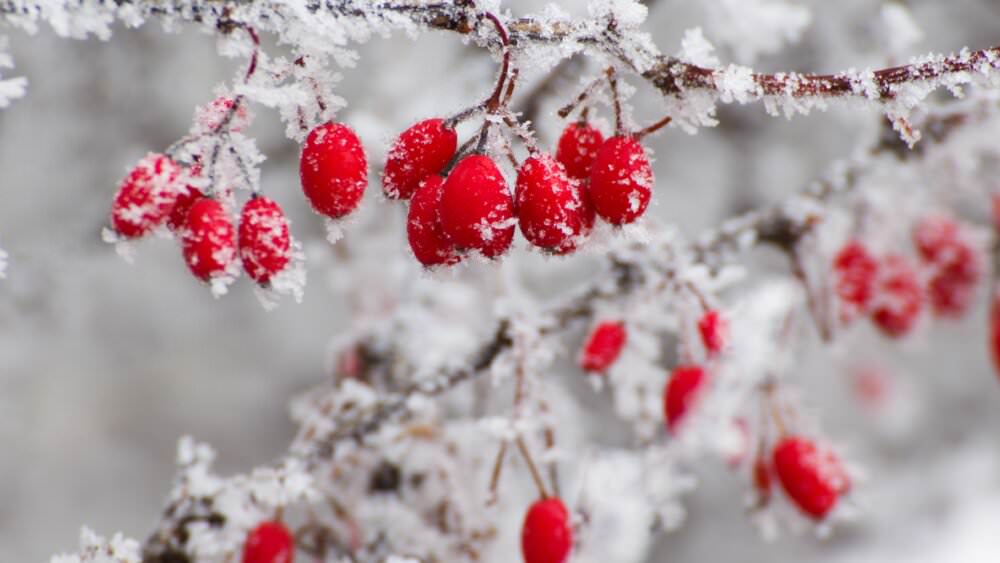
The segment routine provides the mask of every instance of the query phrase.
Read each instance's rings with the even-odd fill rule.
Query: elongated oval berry
[[[404,131],[395,141],[389,150],[382,177],[383,191],[386,197],[392,199],[409,199],[424,179],[429,176],[439,174],[454,155],[457,147],[457,135],[454,129],[446,127],[444,120],[437,118],[421,121]]]
[[[249,533],[245,542],[241,562],[246,563],[292,563],[294,559],[294,539],[291,533],[282,523],[273,521],[266,521],[261,523]]]
[[[525,160],[518,172],[515,196],[516,212],[522,234],[534,246],[558,254],[565,254],[575,250],[579,242],[589,233],[594,221],[594,212],[578,183],[568,178],[562,165],[549,155],[540,153]]]
[[[909,260],[900,255],[889,255],[880,263],[880,277],[872,308],[871,318],[877,327],[886,335],[892,337],[901,337],[910,331],[915,324],[923,307],[924,295],[915,270]]]
[[[564,166],[569,177],[579,180],[586,180],[590,178],[591,166],[599,149],[605,140],[599,129],[586,122],[575,122],[567,125],[558,141],[556,159]]]
[[[187,185],[177,194],[176,201],[171,210],[167,220],[168,228],[175,233],[180,231],[186,223],[189,212],[194,203],[205,196],[202,191],[193,186]]]
[[[968,241],[956,240],[950,249],[939,256],[934,272],[928,282],[927,288],[928,298],[935,314],[942,317],[960,317],[968,311],[975,297],[976,289],[983,272],[980,256]]]
[[[704,313],[698,322],[698,328],[703,345],[709,358],[713,358],[720,354],[728,342],[728,323],[718,310],[710,309]]]
[[[495,258],[505,253],[512,244],[514,233],[514,220],[513,201],[501,172],[489,157],[476,154],[465,157],[454,168],[445,181],[441,198],[440,216],[443,232],[459,250],[475,250],[488,258]]]
[[[354,131],[344,124],[330,122],[316,127],[310,132],[303,147],[300,159],[300,177],[304,193],[315,211],[333,219],[341,218],[355,210],[360,203],[367,185],[367,160],[361,143]]]
[[[220,202],[206,197],[195,202],[188,215],[187,222],[182,234],[182,253],[190,270],[197,278],[207,281],[214,277],[224,275],[236,257],[236,243],[233,223]]]
[[[912,232],[913,243],[921,259],[928,262],[936,262],[955,242],[959,236],[958,225],[952,217],[943,213],[935,213],[922,217],[914,226]]]
[[[679,426],[687,414],[695,405],[704,391],[707,381],[707,375],[704,369],[695,365],[677,366],[673,371],[665,387],[663,399],[666,426],[671,433],[676,434],[680,427]]]
[[[624,323],[617,321],[606,321],[598,324],[589,335],[581,351],[579,362],[581,368],[585,371],[596,373],[602,373],[608,369],[619,356],[627,340],[627,334]]]
[[[1000,377],[1000,292],[994,292],[990,309],[989,324],[989,341],[988,343],[996,372]]]
[[[774,472],[787,496],[803,513],[816,520],[823,519],[836,505],[840,497],[850,489],[850,480],[840,461],[833,451],[827,448],[818,446],[810,439],[795,435],[790,435],[782,438],[776,445],[773,452],[773,466]]]
[[[168,156],[156,153],[149,153],[133,168],[122,182],[113,200],[111,211],[111,227],[120,235],[127,238],[139,238],[165,222],[176,201],[179,188],[177,181],[182,169]]]
[[[407,235],[410,247],[418,261],[425,266],[451,265],[459,262],[462,258],[449,239],[444,235],[441,225],[439,212],[445,179],[437,175],[427,176],[413,195],[407,217]]]
[[[834,258],[833,267],[835,278],[835,290],[842,303],[841,319],[846,322],[851,320],[859,313],[863,314],[867,312],[875,291],[878,269],[878,262],[861,242],[853,240],[843,246]]]
[[[288,220],[280,206],[274,201],[264,196],[255,195],[243,206],[238,229],[238,242],[240,258],[245,272],[256,282],[261,285],[268,285],[271,278],[286,267],[291,257],[291,243]]]
[[[614,226],[633,222],[645,212],[651,198],[654,176],[647,156],[640,142],[632,136],[619,136],[610,137],[598,150],[591,168],[589,188],[591,202],[598,216]]]
[[[521,544],[524,563],[562,563],[568,560],[573,544],[573,533],[570,524],[570,516],[563,502],[557,496],[538,500],[532,504],[527,513],[522,528]]]

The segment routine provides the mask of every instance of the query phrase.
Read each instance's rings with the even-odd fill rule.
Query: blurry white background
[[[212,99],[212,87],[234,75],[236,64],[216,56],[213,38],[188,31],[169,35],[152,26],[137,31],[118,29],[111,42],[58,40],[44,30],[35,37],[9,32],[18,74],[29,78],[29,95],[0,113],[0,246],[10,253],[7,279],[0,281],[0,561],[39,561],[75,546],[80,524],[143,538],[156,520],[171,480],[176,438],[189,433],[218,447],[222,473],[246,469],[280,454],[294,431],[286,415],[287,399],[323,379],[327,345],[345,326],[346,302],[329,288],[338,273],[313,264],[304,302],[264,312],[245,283],[218,301],[189,276],[175,246],[164,239],[142,243],[135,265],[128,265],[99,237],[113,193],[126,168],[148,151],[161,149],[186,132],[194,106]],[[741,508],[746,483],[719,466],[700,469],[700,489],[688,499],[689,519],[679,531],[663,537],[653,561],[1000,562],[1000,384],[986,358],[984,300],[961,324],[942,323],[886,355],[883,342],[871,332],[852,335],[836,362],[812,350],[799,364],[808,402],[822,414],[825,429],[843,443],[869,475],[856,496],[862,514],[822,542],[809,531],[764,542]],[[774,201],[819,175],[830,160],[847,155],[878,120],[874,112],[835,110],[789,121],[767,117],[760,106],[725,108],[721,126],[690,136],[674,128],[650,140],[658,183],[652,213],[691,235],[745,206]],[[496,67],[486,56],[449,35],[431,34],[418,39],[378,39],[362,47],[360,67],[346,72],[340,90],[350,105],[338,118],[355,125],[377,164],[390,137],[417,118],[456,111],[484,93]],[[889,62],[877,2],[853,0],[834,3],[806,1],[814,17],[801,42],[755,63],[762,70],[822,71],[885,66]],[[1000,44],[1000,4],[992,0],[907,1],[926,36],[907,55]],[[297,238],[317,241],[323,229],[298,192],[297,147],[269,111],[257,107],[253,132],[268,160],[263,166],[263,188],[289,211]],[[868,413],[851,397],[847,360],[879,356],[910,391],[915,413],[901,428]],[[659,0],[645,26],[666,53],[678,52],[684,29],[701,24],[714,40],[698,1]],[[573,95],[580,76],[563,79],[542,107],[540,133],[549,147],[561,125],[552,110]],[[660,117],[655,94],[636,81],[638,118],[648,122]],[[538,9],[534,1],[506,2],[517,14]],[[562,1],[564,9],[581,13],[584,2]],[[547,265],[531,274],[544,280]]]

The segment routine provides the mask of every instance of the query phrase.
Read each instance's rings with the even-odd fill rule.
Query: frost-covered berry
[[[439,174],[454,155],[457,147],[457,135],[455,130],[447,127],[442,119],[436,118],[422,121],[405,130],[395,141],[389,150],[382,178],[383,192],[389,199],[409,199],[424,179],[429,176]]]
[[[975,296],[975,292],[983,271],[980,256],[972,246],[963,240],[958,240],[946,251],[940,254],[933,273],[928,281],[927,290],[928,298],[935,314],[946,317],[959,317],[969,310]]]
[[[410,247],[418,261],[425,266],[451,265],[461,261],[461,256],[442,230],[439,213],[444,184],[444,179],[436,174],[427,177],[413,195],[407,217],[407,235]]]
[[[712,309],[704,313],[698,322],[698,328],[702,343],[709,358],[717,356],[724,349],[728,342],[728,323],[718,310]]]
[[[691,409],[694,408],[704,391],[707,383],[707,374],[702,367],[696,365],[676,366],[664,388],[663,401],[664,413],[667,429],[673,434],[677,433],[680,424]]]
[[[483,155],[475,154],[463,158],[453,169],[445,181],[441,198],[440,215],[443,232],[459,250],[474,250],[489,258],[495,258],[505,253],[511,245],[514,237],[514,218],[513,201],[501,172],[490,158]]]
[[[996,372],[1000,376],[1000,292],[996,292],[992,298],[992,302],[990,307],[988,343]]]
[[[214,277],[224,275],[236,257],[236,249],[235,230],[231,220],[220,202],[214,199],[205,197],[193,204],[187,218],[187,222],[182,234],[182,250],[184,258],[191,272],[200,279],[207,281]]]
[[[833,267],[835,282],[835,290],[842,303],[845,307],[841,316],[845,321],[851,319],[858,313],[866,313],[875,291],[878,269],[878,261],[871,254],[865,245],[856,240],[852,240],[843,246],[834,258]]]
[[[610,224],[619,225],[633,222],[645,212],[651,197],[654,178],[650,164],[643,147],[635,137],[625,135],[612,137],[603,143],[597,153],[591,168],[589,190],[591,202],[599,216]]]
[[[624,323],[616,321],[606,321],[600,323],[592,330],[583,347],[579,359],[580,367],[585,371],[596,373],[604,373],[619,356],[627,340],[627,334]]]
[[[149,153],[133,168],[122,182],[113,200],[111,211],[111,227],[120,235],[126,238],[139,238],[165,222],[175,204],[179,190],[178,181],[182,168],[166,155],[155,153]]]
[[[900,255],[888,255],[882,261],[879,267],[880,272],[875,296],[872,303],[871,317],[876,326],[886,335],[892,337],[901,337],[910,331],[915,325],[923,306],[924,296],[917,274],[910,260]]]
[[[361,143],[354,131],[344,124],[330,122],[316,127],[310,132],[303,147],[300,162],[300,175],[303,191],[315,211],[333,219],[341,218],[355,210],[360,203],[367,185],[367,160]]]
[[[245,272],[256,282],[261,285],[268,285],[271,278],[286,267],[291,257],[291,243],[288,220],[280,206],[274,201],[264,196],[255,195],[244,206],[241,213],[238,231],[239,255]]]
[[[558,497],[542,498],[532,504],[525,517],[522,529],[521,541],[524,563],[562,563],[568,560],[573,544],[573,534],[570,522],[570,516],[563,502]]]
[[[803,513],[816,520],[821,520],[834,508],[840,497],[850,489],[850,479],[837,456],[828,448],[819,446],[810,439],[796,435],[790,435],[782,438],[775,446],[773,453],[773,466],[774,472],[787,496]]]
[[[558,254],[565,254],[574,251],[582,238],[586,237],[594,223],[594,212],[579,184],[567,177],[564,166],[546,153],[527,158],[518,171],[515,195],[515,207],[521,232],[530,243],[544,250]]]
[[[590,176],[591,166],[604,140],[602,133],[597,128],[586,122],[575,122],[567,125],[558,141],[556,159],[564,166],[569,177],[579,180],[587,180]]]
[[[188,214],[194,203],[205,196],[202,191],[193,186],[187,185],[178,192],[175,203],[171,210],[167,220],[167,225],[170,230],[176,233],[180,231],[186,223]]]
[[[282,523],[273,521],[266,521],[259,524],[249,533],[245,542],[241,562],[246,563],[291,563],[294,559],[294,539],[291,533]]]
[[[921,259],[927,262],[937,262],[942,254],[948,252],[949,248],[955,243],[959,235],[958,225],[951,216],[942,213],[937,213],[920,218],[914,226],[912,232],[913,243]]]

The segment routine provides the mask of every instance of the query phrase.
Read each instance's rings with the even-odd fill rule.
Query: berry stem
[[[612,94],[612,100],[615,118],[615,129],[616,135],[622,135],[624,132],[624,126],[622,118],[622,111],[620,97],[618,89],[616,70],[614,66],[610,66],[606,71],[607,80]]]
[[[482,12],[482,16],[489,20],[495,27],[500,37],[502,46],[502,63],[500,73],[493,93],[486,103],[486,110],[494,114],[501,105],[505,81],[507,80],[510,63],[509,35],[506,28],[497,16],[491,12]]]
[[[557,113],[559,117],[564,119],[580,105],[584,103],[588,97],[602,85],[604,81],[604,76],[601,76],[591,81],[577,96],[573,101],[559,109]],[[585,115],[589,109],[586,105],[580,118],[585,119]]]
[[[634,134],[634,136],[637,140],[641,140],[648,135],[653,133],[668,125],[672,121],[672,117],[668,116],[642,129]]]
[[[516,440],[517,445],[528,467],[539,493],[542,498],[547,498],[550,496],[545,486],[542,478],[524,442],[522,437],[519,436]]]
[[[503,462],[505,458],[508,447],[508,443],[505,439],[501,444],[496,457],[494,463],[489,486],[489,494],[487,503],[492,504],[496,502],[500,476],[502,472]]]

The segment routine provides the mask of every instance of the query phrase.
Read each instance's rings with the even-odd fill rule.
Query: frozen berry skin
[[[538,154],[525,160],[518,172],[515,194],[515,207],[521,232],[531,245],[556,254],[566,254],[575,250],[579,242],[589,233],[594,221],[594,211],[585,197],[578,183],[568,178],[563,165],[547,154]]]
[[[281,522],[265,521],[250,531],[244,544],[241,563],[292,563],[294,559],[294,538],[288,529]]]
[[[675,435],[680,428],[680,425],[688,413],[696,404],[704,390],[707,380],[707,374],[702,367],[693,365],[679,366],[674,369],[665,387],[663,399],[665,420],[668,431]]]
[[[584,371],[595,373],[603,373],[613,364],[620,354],[627,340],[627,334],[624,323],[615,321],[606,321],[598,324],[589,335],[581,351],[579,363]]]
[[[564,166],[569,177],[578,180],[584,180],[589,179],[592,164],[600,147],[604,142],[604,138],[600,130],[586,122],[575,122],[567,125],[558,141],[556,159]]]
[[[457,135],[455,130],[447,127],[442,119],[436,118],[422,121],[405,130],[395,141],[389,150],[382,177],[383,192],[388,199],[410,199],[422,181],[429,176],[439,174],[455,154],[457,146]]]
[[[475,154],[465,157],[454,167],[444,183],[440,209],[440,218],[443,231],[457,249],[477,251],[487,258],[495,258],[504,254],[512,244],[515,226],[513,201],[502,174],[493,161],[487,156]]]
[[[291,259],[291,241],[288,221],[281,207],[274,201],[264,196],[256,195],[245,204],[241,213],[238,231],[239,254],[244,270],[248,276],[260,285],[265,286],[269,284],[272,277],[284,269]]]
[[[645,212],[651,198],[654,176],[647,156],[640,142],[632,136],[613,136],[603,143],[597,153],[591,168],[589,188],[590,199],[598,216],[613,225],[621,225],[633,222]]]
[[[709,358],[713,358],[719,355],[728,343],[728,323],[718,310],[712,309],[704,313],[698,322],[698,329],[704,347]]]
[[[943,213],[935,213],[921,218],[914,226],[912,232],[913,243],[921,259],[927,262],[936,262],[955,242],[958,238],[959,234],[958,226],[954,219]]]
[[[835,280],[835,290],[841,302],[844,306],[841,315],[842,320],[849,321],[858,313],[863,314],[867,312],[875,292],[878,270],[878,262],[861,242],[853,240],[843,246],[834,258],[833,265]]]
[[[900,255],[887,255],[879,265],[880,273],[876,294],[873,300],[871,315],[872,321],[885,335],[895,338],[902,337],[914,327],[918,319],[924,303],[924,294],[916,272],[910,260]]]
[[[934,272],[928,281],[927,295],[933,311],[939,317],[959,318],[968,311],[974,300],[977,286],[982,276],[983,269],[980,256],[972,246],[965,241],[957,240],[951,247],[938,255],[938,263],[933,266]]]
[[[187,185],[178,192],[176,200],[167,219],[168,228],[173,232],[177,233],[183,228],[186,223],[188,214],[194,203],[205,196],[202,191],[195,187]]]
[[[527,513],[523,524],[521,537],[522,553],[525,563],[562,563],[568,560],[573,544],[573,534],[570,522],[570,516],[564,504],[559,498],[551,497],[538,500],[532,504]]]
[[[354,211],[359,206],[367,185],[367,160],[361,143],[354,131],[344,124],[330,122],[316,127],[309,134],[303,147],[300,160],[300,177],[303,190],[313,209],[318,213],[333,219],[339,219]]]
[[[236,258],[236,249],[235,230],[231,220],[220,202],[211,198],[202,198],[193,204],[187,218],[187,223],[182,233],[182,250],[184,258],[191,272],[198,278],[204,281],[226,274],[227,270]]]
[[[179,189],[178,180],[182,168],[166,155],[151,152],[145,156],[129,173],[122,182],[113,200],[111,212],[111,224],[114,231],[123,237],[131,239],[143,236],[166,221],[176,201]]]
[[[444,179],[436,174],[427,177],[412,196],[407,218],[407,235],[411,250],[418,261],[426,267],[457,264],[461,259],[461,255],[457,252],[449,239],[445,236],[441,226],[439,212],[444,183]]]
[[[850,480],[839,459],[832,450],[818,446],[810,439],[796,435],[789,435],[782,438],[775,446],[773,452],[773,470],[788,498],[805,514],[815,520],[822,520],[836,505],[840,497],[850,489]]]

